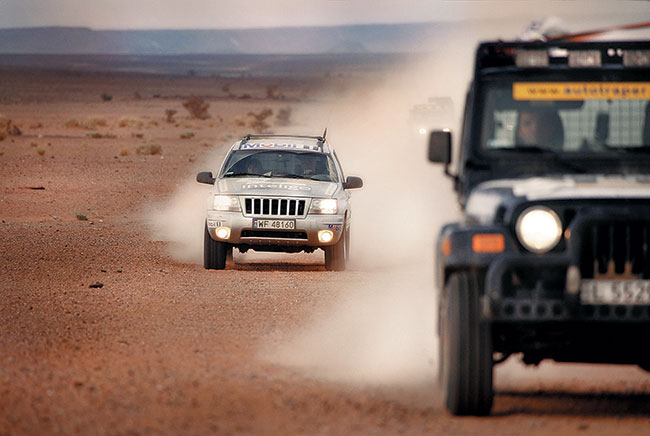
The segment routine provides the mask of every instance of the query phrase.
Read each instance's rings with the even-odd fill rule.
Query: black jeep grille
[[[591,221],[576,229],[579,233],[580,247],[580,264],[582,278],[629,278],[650,279],[650,222],[637,220],[632,217],[632,221],[616,219]]]
[[[246,215],[284,217],[289,217],[304,216],[305,214],[306,199],[276,198],[246,197],[244,200]]]

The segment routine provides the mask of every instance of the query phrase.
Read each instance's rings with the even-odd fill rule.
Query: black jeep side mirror
[[[215,183],[215,179],[212,174],[212,172],[199,172],[197,175],[196,180],[197,182],[202,183],[209,184],[213,185]]]
[[[451,161],[451,132],[447,131],[432,131],[429,140],[428,157],[431,162],[442,163],[448,165]]]
[[[344,189],[350,189],[361,188],[363,185],[363,181],[360,177],[350,176],[348,176],[343,186]]]

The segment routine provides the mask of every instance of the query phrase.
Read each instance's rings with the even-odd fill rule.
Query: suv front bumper
[[[345,222],[345,215],[322,215],[308,214],[304,217],[291,218],[290,220],[295,222],[295,228],[282,230],[270,229],[260,229],[252,227],[255,217],[246,217],[240,212],[226,212],[208,211],[206,220],[208,231],[214,240],[225,242],[235,245],[264,246],[274,245],[280,247],[322,247],[334,245],[339,241],[343,233]],[[217,228],[229,228],[229,237],[224,239],[218,237],[216,233]],[[331,232],[332,236],[331,241],[323,242],[319,237],[319,232]],[[259,217],[259,219],[268,219],[268,217]]]

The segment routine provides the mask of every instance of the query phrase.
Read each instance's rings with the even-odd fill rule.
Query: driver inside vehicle
[[[262,166],[260,162],[257,158],[249,158],[246,163],[246,173],[249,174],[254,175],[258,175],[263,174],[263,170]]]
[[[317,156],[311,153],[305,153],[300,156],[300,164],[302,173],[301,175],[309,176],[314,175],[319,173],[318,168]]]
[[[562,121],[557,112],[552,109],[526,109],[519,112],[515,138],[516,145],[533,145],[550,148],[556,150],[561,150],[564,142],[564,131]]]

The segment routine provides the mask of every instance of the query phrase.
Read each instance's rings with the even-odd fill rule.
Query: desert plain
[[[414,216],[381,210],[400,202],[424,204],[424,215],[456,208],[451,193],[434,205],[432,183],[441,191],[450,191],[438,167],[426,166],[423,146],[410,153],[424,168],[418,188],[405,193],[411,168],[403,167],[387,174],[395,155],[376,151],[397,150],[398,144],[383,145],[371,132],[384,124],[384,114],[373,120],[376,107],[391,104],[372,92],[382,79],[375,69],[304,75],[211,75],[5,65],[0,67],[0,115],[18,129],[0,140],[0,436],[33,435],[388,435],[650,435],[650,375],[635,366],[543,364],[527,369],[513,358],[496,369],[494,415],[483,418],[453,418],[442,408],[436,383],[433,282],[429,257],[439,221],[404,245],[398,238],[384,238],[380,229],[398,225],[408,227]],[[352,259],[344,272],[326,272],[320,251],[310,255],[236,255],[223,272],[204,270],[201,263],[201,199],[206,191],[193,180],[197,170],[214,170],[226,148],[243,135],[257,131],[319,134],[330,118],[330,135],[340,143],[343,165],[365,179],[366,187],[356,192]],[[354,139],[347,139],[332,110],[359,116]],[[206,119],[195,118],[182,104],[195,94],[209,104]]]

